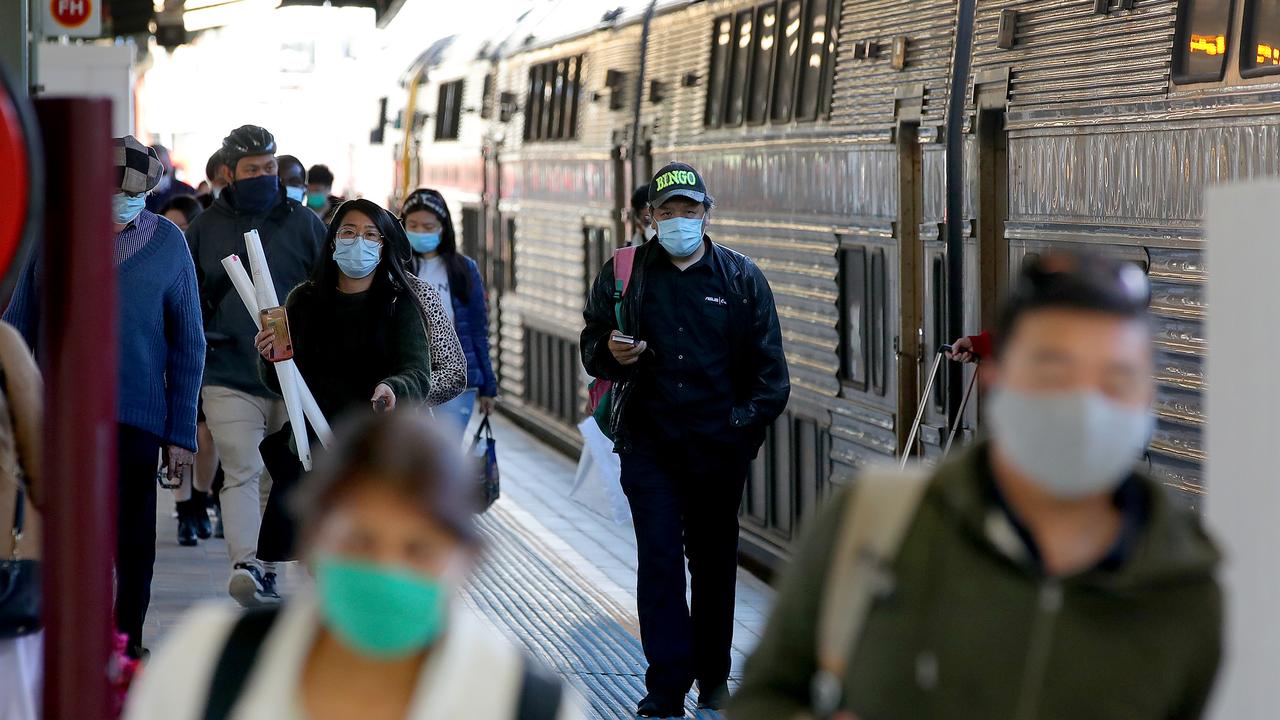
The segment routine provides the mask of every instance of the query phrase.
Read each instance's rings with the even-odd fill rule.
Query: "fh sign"
[[[45,37],[73,36],[78,37],[98,37],[101,33],[101,0],[42,0],[46,9],[43,29]]]

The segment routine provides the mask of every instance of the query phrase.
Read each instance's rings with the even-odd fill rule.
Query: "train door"
[[[920,229],[923,199],[923,161],[920,143],[920,101],[904,103],[900,96],[895,136],[898,176],[898,211],[895,223],[895,233],[898,243],[898,325],[896,329],[895,352],[897,372],[897,419],[896,425],[897,446],[900,453],[914,452],[906,443],[927,379],[928,367],[925,306],[928,269],[921,241]]]
[[[1013,254],[1006,233],[1009,198],[1008,134],[1005,125],[1008,94],[1008,68],[1002,68],[979,75],[974,86],[975,110],[972,155],[976,185],[972,187],[973,239],[965,270],[966,277],[976,278],[976,292],[968,296],[966,327],[972,332],[994,329],[998,320],[999,308],[1007,292],[1013,267]],[[979,397],[974,393],[964,411],[958,443],[972,436],[980,417]],[[966,387],[973,381],[976,365],[952,370],[952,378],[963,381]]]

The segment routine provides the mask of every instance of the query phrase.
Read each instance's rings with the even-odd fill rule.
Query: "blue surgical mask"
[[[279,189],[278,177],[274,175],[260,175],[255,177],[239,180],[233,182],[235,207],[241,211],[252,214],[261,214],[269,210],[275,203],[278,197]]]
[[[303,203],[306,192],[305,187],[293,186],[286,186],[285,191],[288,198],[293,200],[296,202]]]
[[[350,240],[336,239],[333,258],[343,274],[353,279],[361,279],[370,275],[376,268],[380,260],[382,248],[380,244],[372,242],[362,237],[358,237]]]
[[[132,196],[122,192],[118,192],[112,196],[112,206],[113,220],[116,224],[125,225],[134,220],[145,207],[146,199],[145,193],[136,196]]]
[[[437,250],[441,241],[441,233],[426,233],[406,231],[409,242],[414,252],[419,253],[429,253]]]
[[[704,220],[700,218],[671,218],[658,222],[658,236],[660,244],[673,258],[685,258],[691,256],[702,243]]]

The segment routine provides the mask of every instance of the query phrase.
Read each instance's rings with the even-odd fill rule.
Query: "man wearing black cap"
[[[646,675],[647,692],[636,711],[643,717],[682,715],[684,695],[697,680],[700,707],[721,708],[727,699],[737,563],[738,511],[749,466],[763,440],[766,428],[784,410],[789,394],[789,379],[774,301],[767,281],[753,261],[710,240],[705,231],[714,202],[694,167],[674,162],[660,170],[649,185],[648,202],[658,237],[637,249],[625,294],[611,259],[595,280],[584,313],[586,324],[581,336],[582,359],[589,375],[614,381],[606,433],[612,434],[621,457],[621,483],[631,506],[638,546],[638,600],[642,642],[649,665]],[[691,609],[685,600],[685,556],[689,561],[692,589]]]
[[[191,467],[196,449],[196,407],[205,357],[205,345],[193,264],[180,230],[168,220],[145,209],[147,193],[156,187],[164,171],[157,152],[128,135],[113,141],[117,186],[112,198],[113,258],[117,274],[119,325],[119,354],[117,407],[118,521],[116,561],[116,619],[119,630],[128,636],[128,651],[134,658],[142,655],[142,629],[149,604],[156,543],[156,469],[160,449],[165,447],[172,477]],[[27,265],[4,316],[38,352],[39,281],[38,258]]]
[[[202,394],[205,416],[224,471],[224,484],[220,494],[224,531],[232,568],[228,591],[244,607],[278,602],[274,570],[257,562],[256,551],[262,511],[261,482],[264,467],[258,447],[267,433],[278,429],[286,419],[283,404],[261,381],[258,372],[259,359],[252,340],[259,329],[241,301],[220,261],[231,253],[247,258],[243,233],[255,228],[259,233],[277,294],[282,298],[308,277],[320,256],[326,230],[320,219],[297,203],[289,202],[277,176],[276,142],[266,129],[248,124],[233,131],[223,142],[220,159],[230,171],[231,181],[209,208],[192,222],[186,234],[196,266],[209,350]]]

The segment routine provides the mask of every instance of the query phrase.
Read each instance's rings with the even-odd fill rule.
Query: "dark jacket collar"
[[[1067,583],[1079,583],[1117,592],[1129,592],[1154,588],[1162,585],[1211,580],[1221,555],[1194,514],[1174,505],[1163,487],[1143,473],[1135,473],[1129,481],[1144,492],[1147,500],[1145,518],[1133,539],[1126,558],[1115,567],[1100,566],[1066,579]],[[931,494],[973,539],[995,554],[1018,561],[1018,550],[1010,543],[1022,544],[1012,526],[1002,530],[1001,523],[992,521],[992,512],[1003,513],[989,491],[993,480],[987,459],[991,443],[983,439],[939,468],[932,482]],[[1036,573],[1036,565],[1025,560],[1017,564]]]

